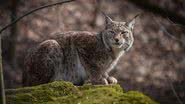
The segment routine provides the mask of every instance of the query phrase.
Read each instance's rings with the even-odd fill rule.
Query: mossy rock
[[[68,82],[60,81],[56,81],[51,83],[32,87],[28,87],[15,89],[7,90],[6,93],[7,104],[159,104],[148,97],[137,91],[133,91],[125,92],[122,89],[119,85],[94,85],[74,86],[72,83]]]

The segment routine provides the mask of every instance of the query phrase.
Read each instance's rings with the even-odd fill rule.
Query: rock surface
[[[6,91],[7,99],[7,104],[158,104],[158,103],[150,99],[150,98],[143,94],[137,91],[130,91],[126,92],[118,85],[110,85],[106,86],[102,85],[94,85],[74,86],[72,83],[68,82],[60,81],[56,81],[51,83],[32,87],[28,87],[15,89],[8,90]]]

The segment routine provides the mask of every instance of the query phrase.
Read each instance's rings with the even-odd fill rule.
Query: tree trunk
[[[12,68],[15,68],[15,63],[16,65],[15,60],[15,53],[16,49],[17,37],[17,24],[15,24],[17,23],[13,24],[10,31],[11,31],[10,34],[11,34],[8,40],[9,40],[8,45],[8,50],[6,54],[7,54],[7,59],[10,64],[11,64]],[[13,0],[12,3],[10,10],[11,14],[10,15],[11,22],[13,22],[17,17],[17,2],[19,1]]]
[[[94,28],[96,26],[96,22],[99,11],[100,13],[102,2],[104,1],[100,0],[96,0],[95,8],[94,13],[93,20],[90,25]]]
[[[2,56],[1,52],[2,54],[1,45],[1,33],[0,36],[0,95],[1,93],[0,98],[0,104],[5,104],[6,102],[5,97],[5,93],[4,80],[3,74],[2,63]]]

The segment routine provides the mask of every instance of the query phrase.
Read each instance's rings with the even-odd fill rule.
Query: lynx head
[[[106,15],[105,16],[106,26],[104,27],[106,27],[104,31],[102,32],[104,41],[104,44],[108,46],[107,47],[115,48],[120,49],[124,49],[122,50],[128,51],[131,47],[134,41],[133,34],[133,30],[135,22],[135,20],[137,16],[136,16],[131,20],[127,22],[120,22],[114,21],[109,17]]]

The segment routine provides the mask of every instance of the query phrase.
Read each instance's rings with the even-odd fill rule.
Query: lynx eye
[[[128,32],[127,32],[123,34],[123,37],[126,39],[130,38],[129,37],[129,36]]]
[[[120,33],[122,34],[128,34],[128,32],[127,31],[123,31],[123,32]]]
[[[110,33],[115,34],[115,32],[113,31],[109,31]]]

